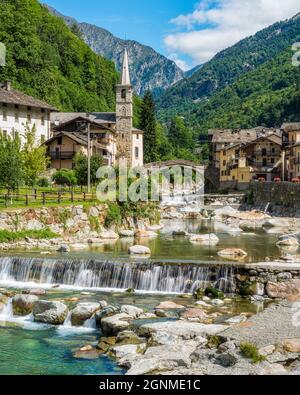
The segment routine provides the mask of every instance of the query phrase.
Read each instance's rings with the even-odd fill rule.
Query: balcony
[[[257,156],[270,157],[279,157],[281,156],[281,152],[273,152],[268,150],[266,151],[257,150],[250,154]]]
[[[76,154],[76,152],[74,151],[51,151],[47,153],[48,158],[49,157],[53,160],[69,160],[74,158]]]

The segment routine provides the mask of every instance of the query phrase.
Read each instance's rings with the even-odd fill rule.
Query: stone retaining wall
[[[248,204],[261,209],[266,209],[275,214],[285,216],[300,216],[300,184],[296,184],[288,182],[275,183],[273,182],[263,182],[265,183],[252,182],[249,187],[248,200]]]

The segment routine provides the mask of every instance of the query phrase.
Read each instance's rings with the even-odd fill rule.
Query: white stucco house
[[[43,142],[51,137],[50,113],[57,110],[53,107],[42,101],[34,98],[12,88],[11,83],[7,81],[0,85],[0,129],[3,134],[12,137],[17,134],[21,137],[21,141],[27,124],[31,129],[35,124],[36,130],[37,142]]]

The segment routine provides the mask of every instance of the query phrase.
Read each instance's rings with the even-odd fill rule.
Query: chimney
[[[11,89],[11,81],[7,80],[6,80],[3,85],[3,89],[7,90],[5,91],[10,91]]]

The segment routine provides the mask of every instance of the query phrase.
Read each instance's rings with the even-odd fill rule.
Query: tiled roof
[[[300,131],[300,122],[296,122],[292,123],[285,123],[282,125],[282,129],[287,132],[298,131]]]
[[[270,129],[262,127],[259,127],[251,129],[213,129],[209,131],[209,135],[212,136],[212,143],[222,143],[235,144],[239,143],[243,144],[247,144],[263,136],[274,135],[282,136],[280,130],[274,129]]]
[[[72,112],[67,113],[61,112],[63,113],[57,112],[55,112],[51,114],[51,118],[50,118],[52,123],[58,126],[59,125],[67,123],[80,117],[81,118],[87,119],[93,122],[101,124],[102,123],[112,123],[112,124],[116,122],[116,113],[102,113]]]
[[[47,109],[53,111],[57,111],[55,108],[48,104],[40,100],[34,98],[14,89],[10,88],[11,89],[7,89],[1,85],[0,86],[0,102],[10,104],[24,105],[27,106],[40,108]]]

